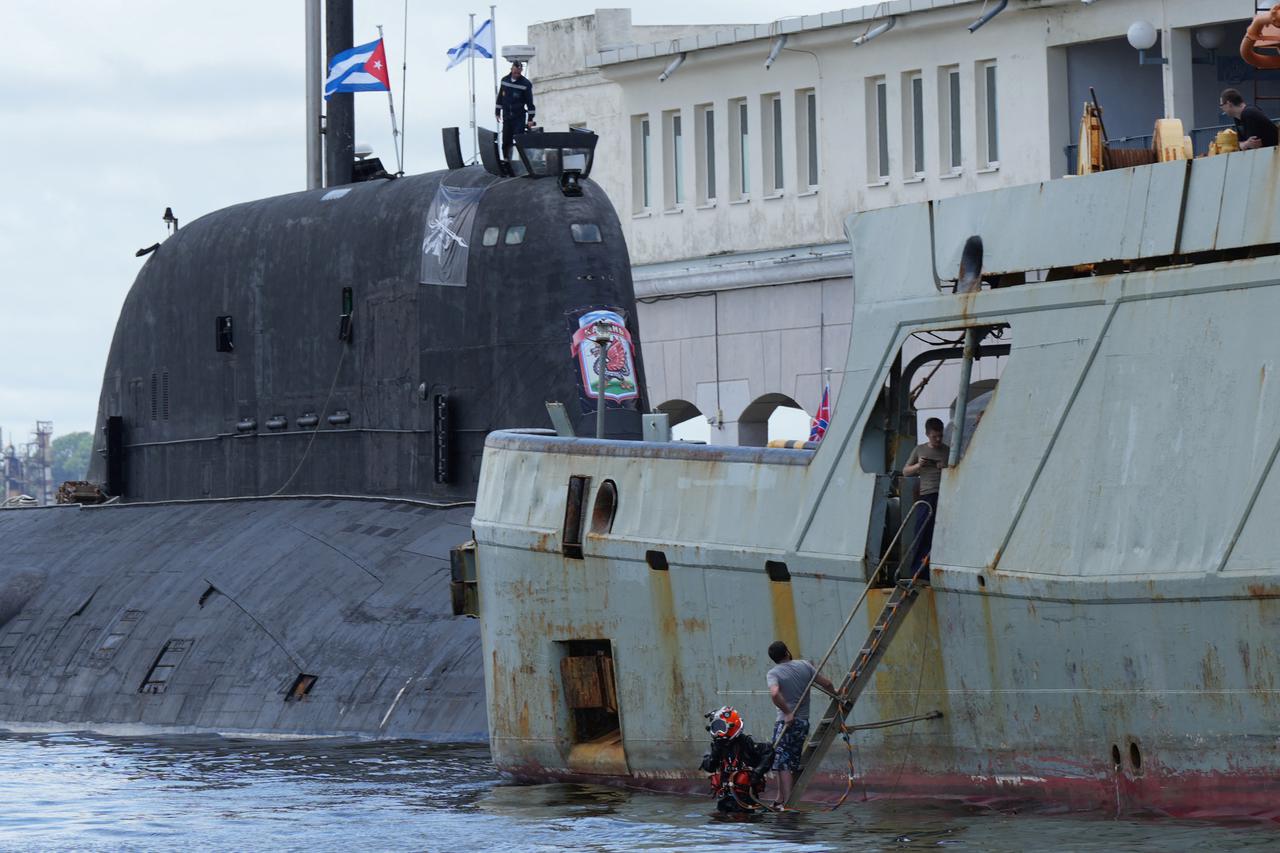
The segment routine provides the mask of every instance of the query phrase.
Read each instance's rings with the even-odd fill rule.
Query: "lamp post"
[[[606,403],[605,391],[607,380],[607,351],[613,340],[610,324],[603,319],[597,321],[594,326],[593,342],[598,346],[598,353],[596,362],[597,384],[597,401],[596,438],[601,439],[604,435],[604,422]]]

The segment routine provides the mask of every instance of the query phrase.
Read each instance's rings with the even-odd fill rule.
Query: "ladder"
[[[908,579],[898,580],[885,603],[849,672],[840,684],[821,720],[812,732],[801,755],[800,768],[797,772],[790,797],[785,806],[790,807],[798,802],[815,776],[824,756],[834,741],[844,722],[886,651],[890,642],[917,598],[921,585],[922,566]]]

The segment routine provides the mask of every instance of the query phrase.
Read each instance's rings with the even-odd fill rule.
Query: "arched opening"
[[[804,440],[808,438],[810,417],[793,399],[783,394],[769,393],[758,398],[745,408],[738,419],[738,432],[739,444],[745,446],[766,446],[770,440],[777,438]]]
[[[672,433],[672,439],[678,441],[694,441],[708,443],[710,438],[710,422],[693,403],[680,399],[673,399],[658,405],[656,411],[668,414]]]

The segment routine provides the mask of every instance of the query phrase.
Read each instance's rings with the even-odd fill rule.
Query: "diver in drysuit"
[[[743,732],[744,722],[736,709],[725,706],[707,715],[709,722],[707,728],[712,737],[710,749],[704,756],[700,766],[703,771],[710,773],[710,784],[717,801],[717,809],[722,812],[751,812],[761,808],[758,798],[765,788],[765,775],[774,754],[771,745],[756,742]]]

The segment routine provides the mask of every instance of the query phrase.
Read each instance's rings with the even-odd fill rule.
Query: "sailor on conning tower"
[[[522,74],[523,62],[519,60],[512,61],[510,73],[501,79],[496,97],[495,114],[502,124],[502,149],[504,158],[510,160],[515,135],[523,133],[526,129],[533,126],[535,121],[535,109],[531,82]]]

